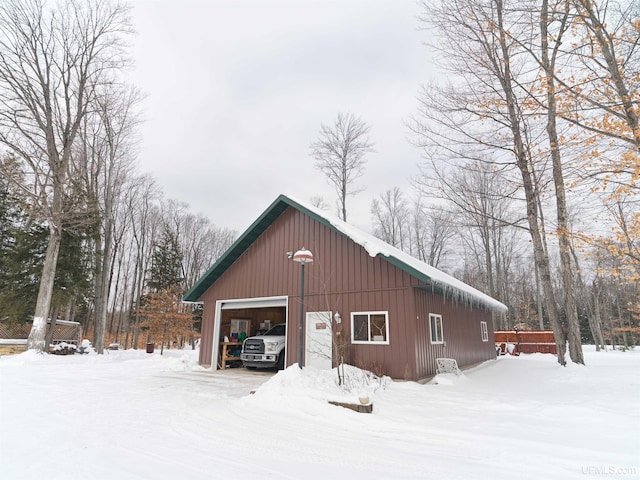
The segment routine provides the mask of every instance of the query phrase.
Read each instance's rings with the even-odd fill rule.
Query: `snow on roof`
[[[476,301],[492,309],[503,312],[509,310],[504,304],[484,293],[410,255],[403,251],[354,226],[347,223],[338,218],[293,197],[286,196],[291,200],[317,216],[322,218],[328,222],[337,230],[364,248],[371,257],[379,256],[390,258],[395,258],[406,265],[428,277],[434,285],[443,289],[446,295],[461,301]]]
[[[364,248],[371,257],[380,256],[407,273],[431,286],[434,291],[439,291],[446,297],[462,303],[478,303],[495,311],[504,312],[508,310],[504,304],[457,279],[421,261],[344,221],[304,202],[285,195],[280,195],[263,213],[208,270],[183,297],[184,301],[193,302],[199,300],[206,289],[210,287],[271,224],[286,208],[291,207],[300,211],[342,234]]]

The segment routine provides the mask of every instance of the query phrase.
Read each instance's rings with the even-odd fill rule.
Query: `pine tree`
[[[2,316],[11,322],[22,323],[29,321],[32,317],[35,306],[38,285],[42,268],[42,263],[46,246],[47,230],[39,225],[33,224],[24,229],[20,229],[17,225],[13,225],[8,232],[10,243],[3,246],[0,264],[0,309]]]
[[[16,323],[23,323],[31,320],[36,305],[38,286],[41,278],[47,242],[48,229],[43,225],[30,220],[24,211],[20,202],[10,189],[4,177],[0,178],[0,319]],[[85,252],[85,234],[81,231],[64,230],[61,243],[62,247],[58,260],[51,305],[53,309],[62,309],[77,298],[85,298],[90,286],[90,273]]]
[[[14,323],[23,323],[29,321],[35,308],[36,296],[41,272],[47,232],[42,226],[28,221],[16,197],[11,191],[5,178],[0,176],[0,320],[4,320]]]
[[[11,195],[4,177],[0,176],[0,272],[3,272],[3,260],[5,256],[4,253],[12,245],[11,228],[16,222],[15,208],[12,208],[14,201]]]
[[[159,242],[155,244],[149,278],[146,285],[154,292],[159,292],[165,289],[173,287],[177,285],[181,285],[184,277],[182,273],[182,256],[176,235],[166,228],[163,231]]]

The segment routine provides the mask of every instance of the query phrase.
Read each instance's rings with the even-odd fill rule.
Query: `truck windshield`
[[[285,324],[281,324],[275,326],[269,330],[263,335],[265,336],[284,336],[286,332],[286,326]]]

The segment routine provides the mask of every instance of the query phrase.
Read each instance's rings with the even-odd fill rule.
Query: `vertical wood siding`
[[[422,378],[434,375],[436,368],[436,358],[455,358],[460,367],[471,365],[484,361],[496,358],[492,316],[490,311],[456,303],[443,297],[421,289],[416,289],[415,294],[417,320],[416,325],[417,329],[416,348],[418,377]],[[432,344],[429,329],[429,314],[438,314],[442,316],[443,328],[443,337],[446,344]],[[487,322],[488,336],[488,341],[483,343],[481,333],[481,321]]]
[[[350,363],[398,378],[417,379],[431,374],[436,357],[444,356],[428,342],[428,312],[441,313],[445,322],[446,356],[456,355],[461,365],[489,358],[487,352],[493,351],[493,333],[490,313],[446,303],[441,297],[416,289],[417,280],[380,257],[372,257],[358,244],[290,206],[271,225],[220,277],[202,296],[204,303],[200,363],[206,365],[213,364],[211,357],[216,300],[278,296],[288,296],[288,364],[294,363],[297,350],[300,309],[300,265],[287,258],[286,252],[294,252],[303,246],[313,252],[315,262],[305,267],[305,282],[304,303],[305,311],[326,311],[339,312],[345,329],[350,338],[350,312],[367,311],[389,311],[389,345],[350,345]],[[490,349],[474,341],[480,337],[479,315],[487,321],[490,332]],[[453,339],[458,335],[462,335],[459,341]]]

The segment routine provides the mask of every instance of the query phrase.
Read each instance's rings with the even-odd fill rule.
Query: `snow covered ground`
[[[437,376],[438,384],[368,381],[351,370],[352,393],[347,394],[334,387],[335,372],[290,368],[276,375],[232,370],[213,372],[197,367],[197,352],[171,350],[162,356],[141,351],[111,351],[104,355],[40,356],[30,353],[0,357],[0,479],[246,479],[502,479],[640,478],[640,352],[596,352],[586,346],[586,367],[572,365],[562,369],[550,354],[500,358],[465,372],[464,377]],[[357,401],[358,395],[369,396],[374,406],[373,414],[364,414],[328,404],[327,399]]]

